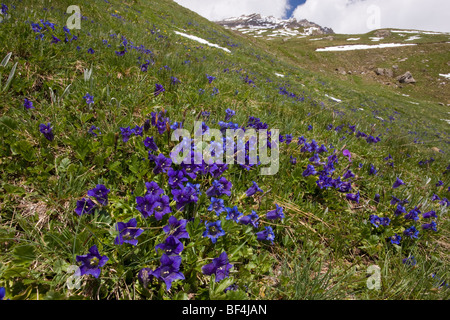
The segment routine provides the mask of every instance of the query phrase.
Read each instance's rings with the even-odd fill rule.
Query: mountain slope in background
[[[332,34],[334,33],[332,29],[318,25],[305,19],[298,21],[294,18],[292,18],[285,20],[276,18],[272,16],[262,16],[259,14],[252,14],[248,15],[243,15],[239,17],[234,17],[222,20],[223,21],[216,21],[216,23],[232,30],[236,30],[242,33],[251,35],[255,37],[278,37],[301,36]]]

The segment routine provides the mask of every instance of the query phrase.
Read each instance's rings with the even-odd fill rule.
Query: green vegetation
[[[304,39],[270,42],[233,33],[167,0],[115,0],[77,1],[82,14],[80,29],[64,29],[72,13],[66,11],[73,1],[4,1],[7,8],[0,25],[0,125],[0,284],[9,299],[406,299],[448,299],[449,257],[449,152],[448,107],[436,103],[450,98],[445,90],[434,90],[431,81],[401,88],[379,84],[361,75],[339,75],[334,68],[367,64],[386,68],[399,58],[409,57],[398,69],[418,73],[423,58],[430,59],[430,73],[448,73],[443,66],[450,57],[442,35],[427,35],[421,40],[423,53],[416,48],[387,49],[371,52],[314,52],[323,42]],[[246,129],[253,127],[281,130],[279,169],[276,175],[260,175],[260,170],[268,165],[242,166],[236,163],[227,167],[194,166],[195,175],[182,165],[172,164],[170,169],[162,164],[178,141],[171,141],[171,133],[181,124],[193,134],[195,120],[203,121],[206,127],[220,129],[226,122]],[[169,219],[186,220],[187,238],[178,238],[173,252],[154,248],[166,242]],[[225,252],[232,268],[210,274],[204,268]],[[120,223],[137,222],[122,239],[133,240],[133,232],[141,228],[137,243],[117,243]],[[367,288],[373,276],[367,268],[374,265],[379,267],[380,290]],[[221,50],[179,35],[174,30],[197,36],[232,52]],[[208,230],[205,224],[220,221],[224,234],[212,241],[213,227]],[[230,194],[214,189],[220,177],[231,183]],[[211,210],[212,197],[222,199],[225,210],[217,214]],[[150,182],[155,182],[163,193],[146,199]],[[242,216],[258,214],[257,225],[243,224]],[[255,181],[263,191],[247,197],[245,193]],[[93,274],[78,275],[75,268],[84,265],[85,260]],[[172,171],[182,172],[181,186],[169,178]],[[344,44],[346,35],[336,35],[330,45]],[[413,225],[419,232],[416,238],[403,233]],[[304,174],[311,164],[320,174]],[[260,232],[273,230],[273,242]],[[100,255],[86,256],[95,245]],[[435,221],[437,231],[422,228]],[[243,215],[238,219],[232,219],[233,208]],[[149,148],[149,137],[153,137],[157,150]],[[149,209],[140,200],[158,204]],[[168,290],[167,269],[173,277]],[[397,234],[403,239],[397,243],[391,239]],[[405,184],[393,188],[398,178]],[[155,212],[169,210],[157,218]],[[437,217],[422,216],[433,211]],[[186,198],[177,195],[178,191],[188,194]],[[401,204],[405,211],[395,214]],[[227,108],[235,112],[227,117]],[[383,218],[377,225],[375,217]],[[98,265],[101,273],[94,275]]]

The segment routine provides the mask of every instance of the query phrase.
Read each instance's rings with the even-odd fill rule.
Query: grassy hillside
[[[438,36],[424,37],[420,56],[415,48],[386,49],[369,56],[369,52],[314,52],[325,43],[306,39],[265,41],[229,31],[168,0],[149,1],[79,0],[81,29],[67,29],[73,19],[70,1],[3,1],[0,40],[0,162],[0,286],[8,299],[342,299],[448,299],[449,255],[449,135],[448,92],[421,83],[419,59],[429,59],[432,72],[449,73],[441,68],[448,58],[447,44],[436,44]],[[183,127],[194,137],[194,121],[203,121],[202,135],[213,129],[237,128],[279,130],[279,138],[269,146],[271,155],[279,148],[279,169],[275,175],[262,175],[260,170],[269,164],[230,164],[175,164],[168,155],[179,142],[171,140],[174,130]],[[408,68],[398,61],[399,70],[410,68],[418,84],[400,88],[378,84],[373,76],[341,75],[334,70],[339,67],[387,67],[405,55]],[[196,145],[188,156],[224,141]],[[203,39],[220,47],[208,46],[178,33]],[[345,35],[336,35],[331,45],[343,44]],[[378,289],[373,287],[374,279],[380,280]]]

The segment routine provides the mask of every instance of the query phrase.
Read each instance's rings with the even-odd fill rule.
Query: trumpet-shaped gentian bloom
[[[401,213],[406,213],[406,209],[400,204],[398,204],[396,209],[394,213],[396,215],[398,215],[396,216],[403,214]]]
[[[148,283],[151,282],[154,277],[153,274],[153,270],[152,270],[149,268],[144,268],[140,270],[138,274],[138,278],[139,282],[143,285],[144,289],[148,287]]]
[[[270,226],[266,226],[264,230],[256,233],[257,239],[257,240],[261,241],[265,241],[266,240],[271,242],[272,245],[275,238],[272,228]]]
[[[96,207],[96,205],[91,199],[87,198],[82,198],[82,199],[77,201],[76,206],[75,213],[76,213],[80,216],[85,214],[89,214],[93,213]]]
[[[370,167],[369,174],[372,175],[376,175],[377,171],[375,167],[371,164]]]
[[[154,169],[153,168],[153,173],[156,174],[163,172],[165,173],[169,169],[172,164],[172,160],[170,158],[166,158],[161,152],[157,157],[154,157],[154,160],[156,165]]]
[[[245,225],[251,224],[254,228],[257,228],[259,225],[259,221],[258,223],[259,217],[256,212],[252,210],[252,212],[250,215],[240,216],[239,220],[238,222]]]
[[[236,113],[235,111],[228,108],[227,110],[226,108],[226,114],[225,121],[229,121]]]
[[[145,184],[147,192],[147,194],[152,194],[150,195],[157,196],[163,194],[164,192],[159,186],[156,182],[152,181],[150,182],[146,182]]]
[[[184,182],[188,182],[188,179],[184,176],[184,172],[181,170],[175,170],[171,168],[169,168],[168,173],[168,178],[169,176],[168,183],[171,188],[183,188],[183,184]]]
[[[222,177],[218,180],[214,180],[211,187],[206,191],[207,196],[212,197],[212,196],[217,197],[218,197],[224,194],[228,196],[231,196],[231,191],[232,183],[228,181],[225,177]]]
[[[31,101],[26,98],[24,100],[24,104],[23,104],[24,106],[27,110],[32,109],[34,109],[32,101]]]
[[[100,131],[95,125],[92,125],[88,131],[91,134],[95,137],[99,136],[97,135],[102,133]],[[95,132],[96,131],[98,132]]]
[[[208,208],[209,211],[214,211],[217,215],[218,217],[221,212],[225,211],[224,200],[219,198],[211,197],[211,203],[209,207]]]
[[[5,296],[6,292],[5,287],[0,287],[0,300],[3,300]]]
[[[161,93],[165,91],[164,87],[160,84],[155,84],[154,96],[156,97],[157,96]]]
[[[346,179],[347,179],[355,177],[355,175],[350,171],[352,170],[348,170],[343,176],[344,181]]]
[[[405,230],[404,230],[403,234],[406,236],[410,237],[411,239],[416,238],[418,237],[419,231],[414,227],[416,226],[411,226],[411,227]]]
[[[401,238],[402,237],[396,234],[390,238],[391,243],[394,244],[400,245]]]
[[[229,220],[231,219],[232,220],[236,222],[238,222],[239,217],[243,215],[242,214],[238,209],[237,206],[235,206],[231,208],[225,208],[227,213],[226,219]]]
[[[404,216],[405,219],[416,220],[420,219],[419,218],[419,214],[421,213],[419,209],[416,207],[409,212],[409,213]]]
[[[423,213],[422,216],[424,219],[433,218],[431,217],[436,218],[437,218],[436,212],[434,211],[428,211],[430,212]]]
[[[208,75],[207,73],[206,76],[208,80],[209,84],[211,84],[213,80],[217,79],[216,78],[216,77]]]
[[[46,124],[48,125],[42,124],[40,124],[39,127],[40,132],[42,133],[47,140],[52,141],[54,140],[54,134],[52,131],[51,123]]]
[[[314,166],[310,164],[308,164],[307,167],[302,174],[305,177],[312,175],[316,175],[317,173],[317,171],[316,171]]]
[[[348,161],[351,161],[351,153],[348,149],[344,149],[346,150],[343,150],[343,155],[347,157],[348,157]]]
[[[164,196],[156,197],[156,198],[153,204],[152,209],[156,220],[161,220],[164,215],[171,212],[172,211],[170,207],[170,200],[168,196],[166,195],[162,195]]]
[[[155,246],[155,250],[157,251],[158,249],[162,250],[165,254],[170,255],[177,255],[181,253],[184,248],[183,244],[180,241],[177,237],[171,235],[171,236],[167,237],[165,241]]]
[[[277,204],[276,205],[276,209],[270,211],[266,213],[266,218],[271,220],[276,219],[282,219],[284,218],[283,207],[282,207]]]
[[[137,245],[138,241],[136,238],[142,234],[144,230],[142,229],[137,228],[137,221],[135,218],[131,218],[127,223],[122,222],[118,222],[116,225],[116,229],[119,233],[119,234],[115,239],[115,244],[120,245],[124,243],[128,243],[134,246]]]
[[[179,210],[186,206],[188,204],[194,202],[196,203],[198,200],[198,196],[199,194],[195,186],[190,184],[187,184],[186,186],[180,189],[175,189],[171,190],[173,197],[177,204],[177,210]]]
[[[106,255],[102,256],[99,254],[97,246],[93,245],[89,250],[89,254],[78,256],[76,256],[76,261],[82,263],[79,269],[80,273],[80,276],[87,274],[89,274],[97,278],[98,278],[101,272],[100,268],[104,266],[109,259]]]
[[[211,239],[212,243],[216,243],[218,237],[223,236],[225,235],[225,231],[222,229],[220,220],[216,220],[218,221],[207,223],[206,221],[205,223],[206,229],[203,234],[203,237],[207,237]]]
[[[358,193],[354,194],[347,194],[346,197],[348,200],[354,201],[358,203],[359,203],[360,196],[360,192],[358,190]]]
[[[402,180],[397,177],[396,181],[394,182],[393,187],[395,189],[399,187],[400,186],[405,184]]]
[[[129,140],[133,133],[132,129],[128,126],[129,127],[120,127],[121,134],[122,136],[122,140],[123,142],[127,142]]]
[[[434,230],[432,231],[437,231],[437,225],[435,221],[430,222],[432,223],[424,224],[422,225],[422,229],[426,230],[429,229]]]
[[[185,219],[178,220],[175,216],[171,216],[168,221],[168,225],[164,226],[163,230],[166,234],[171,235],[179,239],[184,238],[190,238],[188,233],[186,229],[187,220]]]
[[[380,226],[388,226],[390,222],[390,219],[386,217],[379,217],[375,215],[371,215],[369,218],[371,223],[376,227],[378,228]]]
[[[207,275],[211,275],[214,274],[215,276],[215,282],[218,282],[228,277],[229,275],[229,270],[234,266],[228,262],[228,257],[226,253],[227,252],[222,252],[219,256],[218,258],[214,258],[212,262],[209,264],[203,266],[202,269],[203,274]]]
[[[161,265],[156,269],[152,272],[154,277],[159,279],[165,282],[167,291],[170,290],[173,281],[180,280],[184,280],[185,278],[183,274],[179,270],[181,263],[181,256],[177,255],[173,255],[169,256],[165,254],[163,254],[160,260]]]
[[[158,148],[155,142],[154,143],[154,138],[152,137],[146,137],[146,139],[144,141],[144,145],[145,147],[150,149],[157,152]]]
[[[108,204],[108,194],[110,191],[110,189],[108,189],[102,184],[97,184],[95,188],[90,190],[88,190],[87,195],[95,198],[100,204],[105,206],[106,205]]]
[[[253,185],[245,192],[247,197],[249,197],[253,195],[257,192],[259,192],[263,193],[263,190],[260,188],[259,187],[256,182],[252,181]]]

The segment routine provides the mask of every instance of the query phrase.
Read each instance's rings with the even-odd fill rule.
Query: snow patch
[[[345,40],[349,41],[356,41],[361,39],[359,38],[349,38]]]
[[[231,51],[229,49],[221,47],[216,44],[211,43],[208,41],[198,37],[191,35],[186,34],[181,32],[175,31],[173,31],[177,34],[187,38],[191,39],[200,43],[205,44],[212,47],[216,47],[217,48],[225,51],[229,53],[231,53]]]
[[[342,51],[361,50],[371,49],[384,48],[388,48],[406,46],[412,46],[417,44],[409,44],[389,43],[385,43],[387,44],[369,45],[352,45],[336,46],[332,47],[320,48],[316,49],[316,51]]]
[[[450,73],[446,74],[439,74],[439,76],[444,77],[448,79],[450,79]]]
[[[332,100],[336,102],[342,102],[342,100],[332,97],[326,94],[325,95],[325,96]]]
[[[275,72],[275,75],[279,77],[285,77],[285,75],[281,74]]]

